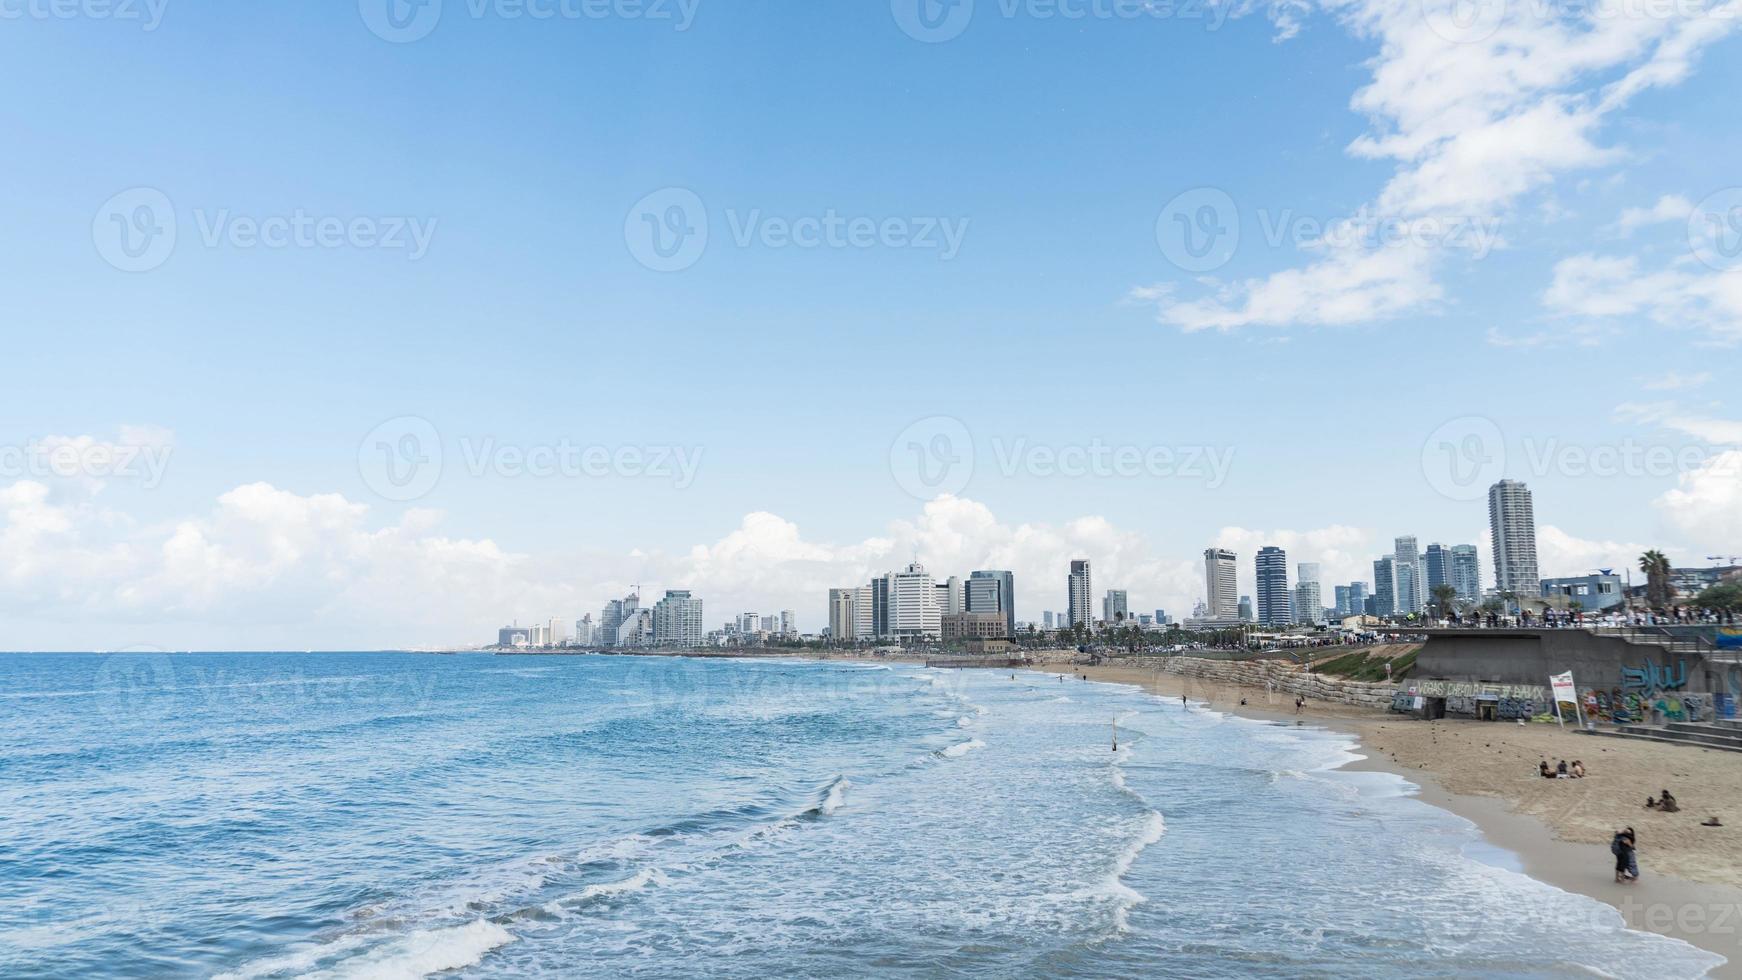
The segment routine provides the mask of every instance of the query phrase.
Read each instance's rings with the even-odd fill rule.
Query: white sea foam
[[[663,870],[656,867],[648,867],[627,878],[617,881],[588,885],[575,896],[574,903],[579,904],[623,894],[641,891],[649,885],[663,885],[669,883],[669,879]]]
[[[1145,900],[1143,895],[1125,884],[1123,879],[1139,856],[1146,848],[1160,840],[1165,832],[1165,820],[1159,811],[1152,810],[1143,818],[1138,834],[1117,857],[1107,883],[1107,888],[1116,898],[1114,917],[1115,928],[1121,933],[1129,930],[1129,909]]]
[[[986,743],[978,739],[973,739],[966,742],[956,744],[944,749],[939,753],[944,757],[951,758],[958,758],[973,750],[984,748]]]
[[[847,790],[853,785],[844,777],[838,779],[831,785],[825,798],[820,805],[820,812],[825,815],[832,815],[844,804]]]
[[[413,931],[402,935],[355,933],[250,963],[235,973],[219,975],[224,980],[247,980],[270,977],[297,976],[310,980],[411,980],[476,964],[489,952],[514,941],[514,937],[503,927],[482,918],[461,925]]]

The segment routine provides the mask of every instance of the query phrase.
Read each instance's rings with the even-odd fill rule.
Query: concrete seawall
[[[1391,707],[1396,685],[1388,683],[1369,683],[1316,673],[1309,673],[1295,664],[1280,660],[1225,661],[1175,656],[1119,660],[1120,664],[1155,669],[1161,672],[1229,684],[1242,685],[1293,695],[1303,695],[1310,700],[1342,704],[1384,711]]]

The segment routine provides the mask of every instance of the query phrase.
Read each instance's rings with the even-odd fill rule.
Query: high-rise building
[[[1169,619],[1163,608],[1157,608],[1154,612],[1155,622],[1160,625],[1168,625]]]
[[[596,640],[595,633],[595,625],[590,614],[585,614],[575,623],[575,645],[582,647],[589,647],[595,644]]]
[[[1434,590],[1441,585],[1450,585],[1450,551],[1438,543],[1430,543],[1424,552],[1425,584],[1424,601],[1431,605],[1433,601]]]
[[[854,591],[854,640],[874,640],[879,635],[875,632],[873,588],[869,585],[857,587]]]
[[[1250,596],[1242,595],[1238,598],[1237,611],[1237,618],[1242,621],[1249,622],[1253,622],[1255,619],[1252,600]]]
[[[1043,612],[1043,628],[1047,630],[1053,630],[1055,627],[1055,615],[1053,611],[1047,610]]]
[[[937,589],[932,577],[919,562],[913,562],[902,571],[889,574],[889,616],[890,632],[892,636],[916,638],[939,636],[941,631],[941,615],[937,599]]]
[[[1297,583],[1293,591],[1293,614],[1296,622],[1301,625],[1315,625],[1324,619],[1321,594],[1321,584],[1316,581],[1302,581]]]
[[[795,637],[798,633],[796,621],[796,611],[788,609],[780,612],[781,635],[788,637]]]
[[[639,597],[634,593],[624,599],[609,601],[603,609],[597,631],[597,641],[599,645],[608,647],[616,645],[621,625],[626,619],[633,618],[639,609]]]
[[[965,594],[963,581],[957,576],[949,576],[943,584],[944,592],[939,595],[947,603],[940,607],[940,614],[952,614],[966,611],[965,602]]]
[[[1476,546],[1468,544],[1461,544],[1452,546],[1449,552],[1448,582],[1455,589],[1458,600],[1473,604],[1480,599],[1480,582],[1478,552]]]
[[[1316,562],[1302,562],[1297,564],[1297,584],[1294,591],[1294,617],[1297,623],[1312,625],[1322,620],[1324,616],[1322,604],[1322,590],[1320,564]]]
[[[1268,626],[1287,625],[1293,621],[1290,591],[1288,580],[1286,551],[1278,547],[1266,546],[1259,549],[1255,559],[1256,578],[1255,595],[1257,602],[1258,623]]]
[[[1107,590],[1103,600],[1103,621],[1110,625],[1117,625],[1123,623],[1129,616],[1127,604],[1127,590]]]
[[[1342,585],[1333,586],[1335,615],[1340,618],[1351,615],[1350,587]]]
[[[881,638],[893,635],[889,617],[892,573],[872,579],[870,586],[872,593],[872,629],[874,637]]]
[[[1520,599],[1537,597],[1540,593],[1540,578],[1537,555],[1532,493],[1524,483],[1512,480],[1502,480],[1489,487],[1489,504],[1491,543],[1495,572],[1495,588],[1502,593],[1515,593]]]
[[[1370,596],[1365,582],[1356,581],[1350,584],[1350,615],[1363,615],[1368,613],[1367,601]]]
[[[1236,575],[1236,554],[1232,550],[1211,548],[1204,551],[1207,613],[1209,618],[1226,619],[1238,616],[1238,599]]]
[[[828,619],[830,635],[835,642],[850,642],[856,638],[857,630],[857,588],[830,588],[829,593],[829,614]]]
[[[1416,537],[1412,536],[1398,536],[1394,543],[1394,572],[1397,586],[1396,599],[1396,608],[1399,613],[1419,612],[1424,606],[1424,571]]]
[[[1067,598],[1068,604],[1067,625],[1074,628],[1080,625],[1087,629],[1093,627],[1091,562],[1086,559],[1071,560],[1067,586]]]
[[[1395,569],[1395,559],[1393,555],[1385,555],[1373,563],[1375,581],[1373,594],[1374,604],[1374,615],[1385,617],[1394,615],[1397,611],[1397,577]]]
[[[701,645],[704,633],[702,600],[693,596],[691,590],[667,590],[662,599],[655,603],[652,613],[653,644],[663,646],[696,647]]]
[[[968,584],[971,589],[976,581],[992,580],[998,583],[998,610],[1006,614],[1008,636],[1016,636],[1015,623],[1014,580],[1013,572],[1005,570],[976,570],[971,573]],[[969,611],[986,611],[971,607]]]
[[[568,619],[552,618],[547,625],[548,641],[546,645],[551,646],[563,646],[569,643],[572,635],[571,628]]]

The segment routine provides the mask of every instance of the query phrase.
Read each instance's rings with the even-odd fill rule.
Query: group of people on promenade
[[[1528,609],[1520,610],[1516,616],[1492,612],[1452,613],[1444,622],[1450,628],[1503,628],[1512,626],[1550,628],[1581,628],[1593,626],[1617,628],[1631,626],[1637,627],[1663,625],[1737,625],[1737,612],[1733,609],[1714,609],[1674,606],[1665,611],[1629,610],[1614,610],[1598,613],[1588,613],[1583,610],[1560,610],[1549,608],[1535,614]]]

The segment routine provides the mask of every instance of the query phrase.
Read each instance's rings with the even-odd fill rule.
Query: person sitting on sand
[[[1658,809],[1663,812],[1679,812],[1679,806],[1676,800],[1667,789],[1661,791]]]
[[[1559,761],[1556,771],[1556,778],[1569,778],[1569,769],[1566,760],[1563,759]]]
[[[1553,778],[1554,774],[1550,767],[1549,763],[1544,759],[1539,762],[1539,775],[1543,778]]]
[[[1645,804],[1645,808],[1650,809],[1657,809],[1658,805],[1657,800],[1653,797],[1648,796],[1648,798]]]
[[[1576,760],[1572,763],[1571,770],[1571,774],[1573,778],[1584,778],[1586,771],[1581,761]]]

